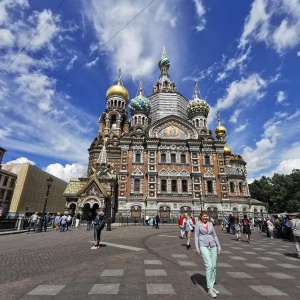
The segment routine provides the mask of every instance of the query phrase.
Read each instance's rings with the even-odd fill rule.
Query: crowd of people
[[[38,212],[33,213],[26,221],[28,222],[28,228],[26,232],[28,234],[31,230],[35,233],[40,225],[40,222],[43,222],[42,229],[45,233],[49,228],[56,231],[63,232],[68,231],[72,227],[78,229],[82,222],[82,218],[80,213],[73,215],[65,213],[58,213],[51,216],[49,212],[45,215],[44,220],[40,217]],[[87,229],[88,231],[92,229],[92,217],[91,212],[87,218]]]

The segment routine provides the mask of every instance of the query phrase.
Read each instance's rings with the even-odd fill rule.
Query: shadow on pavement
[[[205,291],[207,291],[206,286],[206,278],[205,276],[198,273],[196,273],[191,276],[191,280],[193,284],[201,286]]]

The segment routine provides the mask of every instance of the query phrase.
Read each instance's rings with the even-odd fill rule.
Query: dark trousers
[[[30,232],[30,230],[33,226],[34,233],[36,230],[36,226],[37,222],[30,222],[29,229],[28,227],[28,232]]]

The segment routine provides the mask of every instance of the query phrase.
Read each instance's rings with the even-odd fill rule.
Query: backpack
[[[244,226],[249,225],[249,220],[248,219],[244,219],[242,222]]]
[[[95,228],[100,230],[104,229],[106,222],[104,215],[99,215],[101,216],[97,216],[95,219],[94,226]]]

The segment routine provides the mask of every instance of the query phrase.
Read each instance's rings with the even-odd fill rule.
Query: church
[[[66,199],[66,210],[77,212],[85,216],[99,207],[105,208],[105,213],[114,221],[119,217],[140,218],[158,216],[166,222],[186,212],[197,215],[202,211],[207,211],[215,220],[231,214],[241,217],[245,214],[249,217],[262,216],[267,213],[264,204],[250,197],[247,181],[246,163],[240,155],[233,153],[226,143],[227,130],[221,123],[219,111],[217,125],[213,132],[208,128],[207,119],[210,107],[206,101],[201,99],[197,83],[194,83],[193,99],[189,101],[177,91],[175,83],[171,81],[169,74],[170,62],[164,49],[158,65],[160,71],[159,80],[154,84],[151,96],[145,97],[141,82],[139,86],[138,95],[130,100],[128,91],[123,85],[120,71],[117,84],[109,87],[106,93],[106,110],[100,115],[98,133],[89,148],[89,158],[87,172],[80,178],[72,178],[63,195]]]

